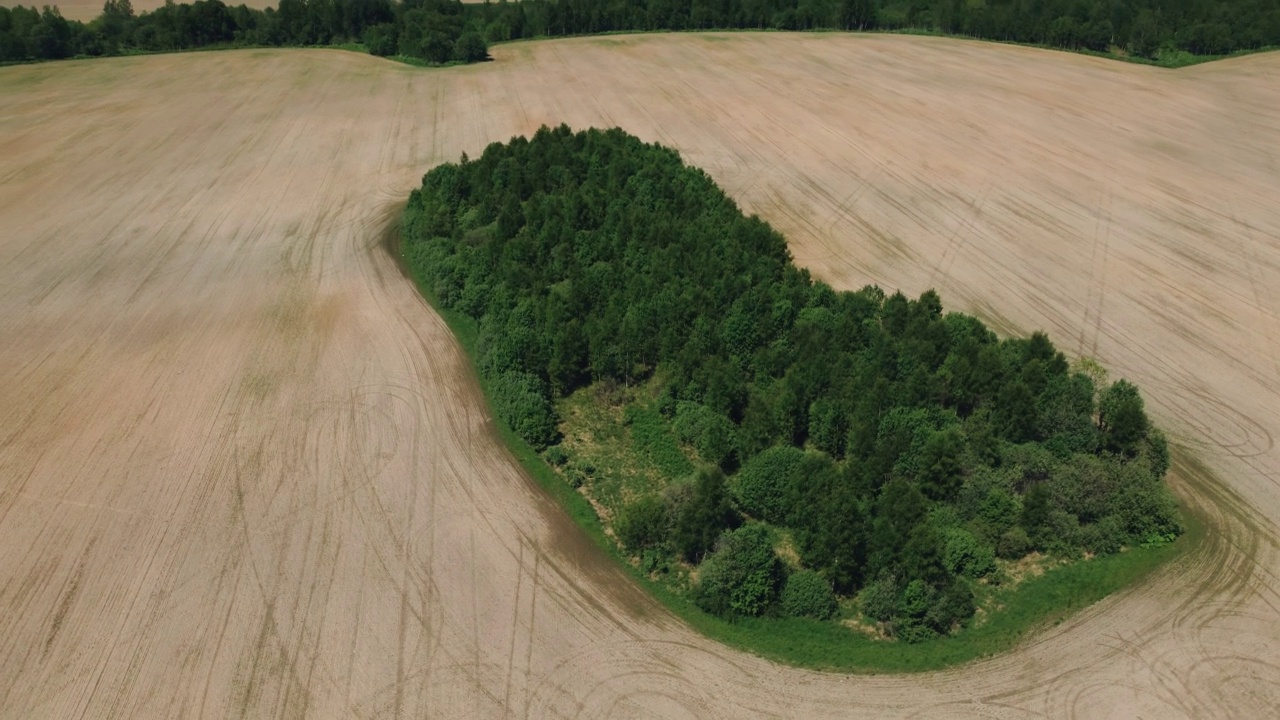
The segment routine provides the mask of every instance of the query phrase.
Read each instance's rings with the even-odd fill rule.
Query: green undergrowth
[[[1204,525],[1184,512],[1186,532],[1174,542],[1127,549],[1117,554],[1066,561],[1033,556],[1017,563],[1001,562],[1003,584],[979,583],[974,590],[978,613],[966,627],[952,635],[916,643],[884,639],[858,611],[854,600],[843,601],[835,622],[796,618],[758,617],[721,618],[702,611],[688,598],[689,568],[678,566],[657,572],[620,550],[582,486],[589,486],[600,507],[616,506],[648,483],[665,483],[667,478],[684,476],[693,465],[653,406],[646,387],[628,388],[590,386],[559,401],[565,447],[573,451],[558,468],[549,462],[491,411],[496,431],[516,459],[541,488],[554,498],[586,535],[634,581],[695,630],[726,645],[782,663],[812,669],[873,674],[932,671],[992,656],[1010,649],[1030,636],[1050,630],[1077,612],[1124,588],[1137,589],[1137,583],[1161,566],[1196,546],[1204,536]],[[477,320],[439,304],[416,269],[408,267],[419,290],[448,325],[475,369],[479,331]],[[477,371],[474,375],[492,406],[492,385]]]

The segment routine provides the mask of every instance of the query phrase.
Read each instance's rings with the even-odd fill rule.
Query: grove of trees
[[[1081,50],[1106,51],[1114,47],[1136,56],[1155,58],[1177,51],[1199,55],[1216,55],[1280,45],[1280,2],[1273,0],[989,0],[974,2],[951,0],[627,0],[507,0],[475,6],[491,43],[517,38],[634,30],[776,29],[781,30],[920,30]]]
[[[174,51],[223,46],[305,46],[363,43],[373,55],[401,55],[430,63],[475,62],[487,58],[487,46],[481,33],[471,28],[459,0],[280,0],[278,7],[259,10],[242,5],[231,7],[218,0],[206,0],[177,4],[170,0],[152,12],[135,13],[130,0],[107,0],[101,15],[89,23],[65,20],[54,6],[41,9],[0,7],[0,61],[42,60],[81,56],[119,55],[134,52]]]
[[[992,0],[971,3],[954,0],[518,0],[465,5],[454,0],[281,0],[277,8],[258,10],[211,0],[166,5],[152,12],[135,14],[129,0],[106,0],[102,15],[88,23],[65,20],[54,7],[0,9],[0,62],[228,46],[291,46],[363,43],[372,54],[410,57],[433,63],[481,61],[487,56],[486,43],[526,38],[627,31],[738,29],[818,30],[919,30],[1090,51],[1118,50],[1136,56],[1177,63],[1187,54],[1211,56],[1280,45],[1280,2],[1272,0]]]
[[[1000,340],[976,318],[944,310],[934,291],[913,299],[874,287],[839,293],[792,264],[784,239],[756,216],[746,217],[702,171],[683,165],[677,153],[615,130],[574,132],[563,126],[488,147],[479,158],[436,167],[412,194],[403,219],[403,254],[436,302],[477,321],[476,365],[485,379],[495,413],[557,467],[573,460],[561,438],[560,399],[590,385],[653,386],[663,431],[678,439],[695,472],[610,507],[613,532],[628,553],[698,568],[689,596],[707,611],[725,616],[788,615],[828,618],[841,598],[858,597],[863,612],[906,641],[927,639],[963,626],[974,613],[974,583],[999,581],[997,558],[1016,560],[1036,551],[1066,558],[1111,554],[1138,544],[1167,542],[1182,531],[1174,502],[1163,481],[1170,462],[1165,440],[1149,423],[1138,388],[1124,380],[1109,384],[1096,364],[1074,370],[1044,334]],[[776,550],[786,537],[799,563],[782,563]]]

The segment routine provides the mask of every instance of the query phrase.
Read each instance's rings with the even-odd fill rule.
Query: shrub
[[[675,404],[675,412],[673,426],[677,436],[681,441],[693,445],[703,461],[725,468],[732,462],[736,449],[736,430],[729,418],[701,404],[685,401]]]
[[[885,576],[867,585],[859,595],[859,600],[863,613],[872,619],[883,622],[890,620],[895,613],[899,593],[899,589],[895,580],[891,577]]]
[[[673,492],[671,496],[674,507],[670,510],[674,521],[672,535],[676,550],[689,562],[698,562],[711,548],[723,530],[735,524],[736,517],[728,501],[723,474],[715,469],[705,469],[698,472],[691,484]]]
[[[996,552],[999,557],[1008,560],[1017,560],[1023,557],[1029,552],[1031,545],[1027,532],[1022,527],[1014,527],[1001,535],[997,543]]]
[[[972,617],[975,611],[974,595],[967,582],[957,578],[936,594],[934,602],[926,613],[925,620],[929,627],[940,634],[949,634],[954,627],[962,624]]]
[[[789,446],[769,448],[750,459],[735,478],[734,487],[736,498],[742,509],[749,514],[771,523],[780,523],[784,521],[790,508],[790,499],[794,491],[795,475],[805,454],[800,450]]]
[[[383,57],[395,55],[397,51],[397,42],[395,25],[390,23],[385,23],[367,27],[363,34],[363,42],[370,54]]]
[[[968,531],[954,528],[947,532],[944,550],[944,563],[948,571],[954,575],[962,575],[972,578],[982,578],[995,569],[995,553],[991,546],[981,542]]]
[[[725,532],[717,542],[716,550],[701,564],[698,584],[694,594],[695,602],[707,612],[723,616],[759,616],[776,600],[782,573],[782,566],[773,549],[767,527],[761,524],[751,524],[735,530]]]
[[[565,465],[568,460],[568,454],[561,446],[557,445],[548,448],[545,453],[545,458],[548,463],[556,467],[561,467]]]
[[[556,440],[557,432],[554,411],[537,378],[527,373],[509,370],[493,379],[491,394],[497,414],[519,437],[539,451]]]
[[[979,518],[990,538],[998,538],[1013,527],[1022,511],[1018,499],[1011,494],[999,489],[994,489],[982,503],[979,509]]]
[[[835,612],[837,605],[835,596],[829,583],[817,572],[810,570],[802,570],[792,574],[787,580],[781,594],[781,608],[786,615],[794,617],[808,617],[822,620],[829,619]]]
[[[487,46],[481,35],[475,32],[468,32],[461,35],[455,43],[453,50],[453,59],[467,63],[483,61],[488,57]]]
[[[623,507],[614,521],[614,531],[624,547],[633,552],[658,547],[666,540],[669,530],[669,519],[667,505],[655,496],[645,496]]]
[[[1081,527],[1079,536],[1081,544],[1088,550],[1097,555],[1110,555],[1119,552],[1126,540],[1126,534],[1119,520],[1113,516],[1105,516],[1095,523]]]

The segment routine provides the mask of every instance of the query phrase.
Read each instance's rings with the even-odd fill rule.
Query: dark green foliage
[[[1120,380],[1104,390],[1099,401],[1099,423],[1107,449],[1119,453],[1133,454],[1136,450],[1139,442],[1145,438],[1150,428],[1144,409],[1144,403],[1135,386],[1127,381]]]
[[[178,51],[209,47],[261,46],[311,46],[363,42],[370,53],[379,56],[401,55],[432,63],[477,62],[487,58],[487,46],[482,33],[483,22],[476,11],[467,12],[458,0],[280,0],[278,7],[259,10],[242,5],[231,8],[220,0],[196,0],[190,3],[167,3],[152,11],[135,15],[130,0],[108,0],[100,17],[88,23],[64,20],[56,9],[0,8],[0,62],[52,59],[81,55],[98,56],[135,52]]]
[[[781,593],[780,603],[783,614],[793,617],[807,617],[823,620],[830,618],[837,610],[837,601],[830,584],[819,574],[811,570],[801,570],[792,574],[788,577]]]
[[[946,502],[953,500],[959,489],[963,480],[965,443],[964,437],[958,428],[953,427],[932,434],[922,448],[919,473],[921,490],[930,498],[937,501]]]
[[[667,504],[655,496],[646,496],[624,506],[615,519],[614,530],[623,546],[635,553],[648,549],[656,548],[664,544],[669,537],[670,521]]]
[[[1075,50],[1106,51],[1113,47],[1143,57],[1160,58],[1173,51],[1214,55],[1280,44],[1280,8],[1269,0],[1210,0],[1206,2],[1169,4],[1150,0],[1124,0],[1109,5],[1093,0],[1076,4],[1007,2],[959,3],[944,0],[728,0],[718,3],[662,3],[655,0],[621,0],[605,5],[584,0],[524,0],[518,3],[489,3],[473,10],[491,42],[528,37],[582,34],[627,30],[771,29],[782,30],[838,29],[842,30],[911,29],[960,34],[995,40],[1047,45]]]
[[[822,569],[838,591],[851,594],[860,585],[866,564],[868,533],[867,514],[859,494],[858,485],[853,482],[856,470],[847,467],[842,474],[832,466],[823,466],[823,456],[810,454],[802,462],[800,468],[805,480],[798,504],[792,508],[788,523],[795,528],[799,555],[806,566]]]
[[[782,578],[782,566],[774,551],[767,526],[756,523],[723,533],[717,542],[715,551],[702,563],[693,599],[707,612],[723,616],[760,616],[777,598]]]
[[[674,520],[672,532],[672,539],[676,551],[688,561],[697,563],[709,551],[723,530],[735,524],[737,519],[730,505],[722,472],[714,469],[703,469],[698,472],[693,481],[684,491],[676,494],[672,512]]]
[[[0,62],[108,55],[134,51],[170,51],[213,46],[301,46],[364,41],[371,54],[399,54],[432,63],[481,61],[487,58],[487,43],[524,38],[624,31],[720,29],[839,30],[900,29],[931,31],[1089,51],[1123,50],[1128,54],[1176,64],[1186,55],[1210,56],[1280,45],[1280,6],[1271,0],[1217,0],[1169,5],[1152,0],[1120,0],[1110,5],[1094,0],[1077,3],[959,3],[947,0],[731,0],[718,3],[664,3],[657,0],[620,0],[604,5],[583,0],[533,0],[465,5],[455,0],[280,0],[277,8],[230,7],[218,0],[171,4],[135,16],[129,0],[108,0],[100,17],[88,23],[64,20],[55,8],[0,8]],[[983,381],[981,362],[964,369],[976,373],[958,388],[967,394]],[[737,329],[749,329],[744,315],[733,323]],[[741,333],[725,340],[751,340]],[[917,384],[915,391],[926,391],[929,386]]]
[[[363,42],[370,54],[383,57],[397,54],[397,34],[393,23],[381,23],[366,28],[362,37]]]
[[[488,147],[480,158],[434,168],[410,198],[403,225],[404,256],[441,305],[478,321],[477,363],[500,419],[536,448],[557,440],[556,399],[581,390],[611,418],[620,410],[633,459],[672,481],[689,476],[695,458],[706,466],[689,481],[672,484],[660,502],[652,496],[613,510],[618,540],[654,568],[702,561],[699,604],[719,614],[756,615],[776,599],[777,583],[748,582],[732,552],[704,560],[722,534],[740,521],[729,498],[751,519],[788,530],[804,570],[816,572],[841,595],[861,594],[866,611],[909,640],[949,633],[974,611],[969,579],[993,578],[994,555],[1015,560],[1037,549],[1067,558],[1165,542],[1182,531],[1172,498],[1162,481],[1169,462],[1165,440],[1151,430],[1135,387],[1124,381],[1103,388],[1095,408],[1093,379],[1073,371],[1045,335],[1001,340],[974,318],[944,311],[935,292],[912,299],[872,287],[839,293],[792,265],[783,239],[757,218],[745,216],[701,171],[684,166],[676,153],[614,130],[573,133],[564,126]],[[570,461],[564,470],[571,483],[595,486],[590,472]]]
[[[865,586],[859,597],[863,613],[875,621],[885,622],[891,620],[897,612],[898,600],[900,590],[893,576],[882,576],[881,578]]]
[[[1025,556],[1031,549],[1031,541],[1025,528],[1015,526],[1002,534],[997,542],[996,551],[999,557],[1008,560],[1016,560]]]
[[[524,440],[536,449],[541,449],[554,442],[557,435],[554,412],[538,378],[528,373],[512,370],[497,375],[492,380],[491,395],[495,412]]]
[[[788,446],[769,448],[752,458],[737,475],[733,484],[734,495],[744,512],[771,523],[781,523],[785,521],[797,497],[800,466],[805,454],[800,449]]]
[[[1023,499],[1023,505],[1020,524],[1026,531],[1036,547],[1044,547],[1044,535],[1048,528],[1050,516],[1050,498],[1049,491],[1043,483],[1036,483],[1026,492]]]

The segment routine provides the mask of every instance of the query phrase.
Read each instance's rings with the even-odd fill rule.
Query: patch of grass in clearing
[[[953,636],[916,644],[873,639],[869,634],[837,623],[795,618],[749,618],[730,621],[706,614],[661,579],[655,580],[612,542],[589,500],[570,486],[544,459],[488,409],[506,446],[538,485],[554,498],[594,543],[672,613],[703,634],[732,647],[782,663],[814,669],[862,673],[899,673],[937,670],[1004,652],[1034,633],[1059,624],[1074,613],[1148,576],[1152,571],[1201,543],[1206,531],[1198,518],[1183,512],[1187,531],[1173,543],[1147,548],[1133,548],[1116,555],[1062,565],[1021,581],[1016,590],[994,601],[1003,608]],[[422,294],[445,321],[465,351],[488,405],[490,388],[474,367],[479,325],[469,317],[442,307],[411,266],[409,271]],[[840,615],[845,617],[853,608],[844,602]]]
[[[664,478],[679,479],[687,477],[693,473],[694,465],[681,449],[677,440],[672,433],[670,426],[656,409],[646,404],[633,403],[626,406],[623,412],[624,421],[629,429],[632,443],[637,453],[641,454]]]
[[[621,410],[595,401],[590,388],[585,388],[557,402],[557,410],[563,420],[561,427],[564,437],[561,444],[571,459],[562,472],[563,482],[572,483],[572,474],[579,473],[589,485],[589,492],[594,500],[610,509],[617,509],[634,495],[634,488],[648,484],[653,479],[636,465],[623,440],[625,430],[621,421]]]
[[[692,475],[694,467],[659,414],[648,399],[648,386],[617,390],[619,407],[599,400],[602,389],[595,385],[579,390],[557,402],[557,410],[562,420],[560,428],[564,436],[562,445],[572,459],[564,471],[565,476],[588,466],[591,498],[611,511],[617,511],[626,503],[644,494],[662,490],[673,480],[679,480]]]

